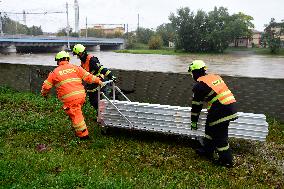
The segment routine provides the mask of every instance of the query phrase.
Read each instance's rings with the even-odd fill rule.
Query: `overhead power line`
[[[43,15],[50,14],[55,14],[64,13],[66,12],[60,11],[46,12],[1,12],[0,10],[1,13],[10,14],[45,14]]]
[[[90,25],[125,25],[123,24],[87,24]]]

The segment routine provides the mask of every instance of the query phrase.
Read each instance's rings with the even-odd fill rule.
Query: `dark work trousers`
[[[98,107],[98,91],[94,91],[96,92],[87,92],[87,93],[89,100],[90,103],[97,111]]]
[[[93,92],[87,92],[87,93],[89,100],[90,104],[93,106],[96,111],[96,115],[98,115],[98,111],[97,113],[98,107],[98,92],[97,90]],[[100,91],[105,93],[105,87],[103,87]]]
[[[231,151],[228,145],[228,131],[229,121],[227,121],[215,125],[213,126],[209,126],[207,121],[205,128],[205,129],[204,149],[207,154],[207,155],[212,157],[215,150],[216,150],[219,156],[218,162],[226,164],[232,164],[233,159]]]

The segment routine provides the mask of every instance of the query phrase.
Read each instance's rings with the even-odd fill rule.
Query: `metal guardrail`
[[[114,96],[114,100],[110,100],[103,93],[104,99],[99,99],[99,112],[98,121],[104,126],[151,131],[172,134],[185,135],[194,138],[204,137],[205,122],[206,120],[207,112],[204,108],[201,112],[198,124],[199,128],[195,131],[190,129],[191,117],[191,107],[185,107],[154,104],[115,100],[115,94]],[[239,138],[260,141],[265,141],[266,137],[268,134],[268,124],[265,115],[249,113],[238,112],[239,119],[231,122],[229,128],[229,137]]]

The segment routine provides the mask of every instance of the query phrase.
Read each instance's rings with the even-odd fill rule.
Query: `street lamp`
[[[68,52],[70,49],[69,34],[70,28],[69,23],[68,8],[68,4],[66,1],[66,8],[67,22],[67,44]]]

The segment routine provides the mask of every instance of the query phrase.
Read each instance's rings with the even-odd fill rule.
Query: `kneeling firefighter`
[[[60,51],[62,52],[57,53],[55,57],[55,61],[57,62],[58,67],[53,70],[53,71],[49,73],[48,77],[43,83],[41,92],[42,96],[47,97],[48,94],[53,86],[57,87],[56,88],[57,94],[58,99],[63,103],[63,108],[70,118],[73,124],[73,127],[75,131],[76,136],[82,139],[85,139],[89,137],[88,130],[84,118],[82,111],[82,105],[84,104],[86,95],[85,92],[84,87],[82,83],[82,79],[89,83],[94,83],[102,85],[102,81],[97,77],[91,74],[79,66],[73,65],[69,63],[70,57],[69,53],[64,51]]]
[[[206,74],[206,67],[205,63],[201,60],[194,60],[189,66],[188,72],[192,75],[193,79],[198,82],[192,87],[193,94],[191,116],[191,129],[197,130],[197,124],[201,110],[202,110],[203,102],[207,102],[208,106],[207,108],[208,112],[206,121],[205,130],[204,146],[201,148],[196,150],[197,154],[204,156],[210,159],[213,159],[213,155],[215,150],[216,150],[219,159],[215,162],[222,165],[222,166],[231,167],[233,166],[233,159],[231,151],[229,146],[228,139],[228,128],[230,121],[237,119],[237,112],[235,106],[236,101],[234,96],[227,86],[223,80],[219,75],[211,74]]]

